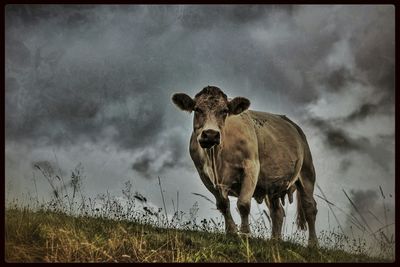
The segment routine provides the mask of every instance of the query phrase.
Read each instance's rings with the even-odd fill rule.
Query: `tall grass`
[[[307,240],[306,232],[298,231],[293,221],[291,225],[285,220],[285,228],[291,227],[291,234],[282,236],[284,241],[280,242],[269,240],[271,225],[271,220],[266,210],[259,209],[258,217],[251,216],[252,236],[225,237],[224,232],[224,221],[222,217],[203,219],[198,218],[199,205],[196,201],[187,213],[179,209],[179,195],[177,191],[176,200],[171,199],[173,206],[173,214],[168,214],[160,176],[158,182],[163,203],[162,208],[150,204],[146,196],[134,190],[132,182],[126,181],[122,190],[122,198],[111,195],[108,191],[95,197],[88,197],[83,188],[83,167],[80,163],[72,172],[68,180],[63,177],[47,166],[34,165],[48,183],[52,193],[49,202],[40,201],[35,188],[36,197],[31,197],[29,204],[23,203],[16,199],[10,200],[6,205],[6,257],[7,261],[42,262],[166,262],[196,262],[200,261],[217,262],[280,262],[285,261],[302,262],[385,261],[394,259],[394,236],[389,239],[384,232],[388,227],[375,230],[365,226],[365,219],[358,220],[355,216],[346,214],[352,223],[360,230],[374,236],[380,247],[375,259],[367,256],[371,250],[363,238],[347,236],[334,211],[344,211],[327,199],[322,189],[318,186],[323,197],[316,195],[327,203],[333,216],[337,221],[338,227],[328,231],[321,231],[319,235],[320,249],[312,249],[303,247]],[[192,193],[211,202],[207,197],[197,193]]]

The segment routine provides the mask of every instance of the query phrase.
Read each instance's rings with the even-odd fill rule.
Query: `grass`
[[[302,246],[293,242],[284,241],[280,242],[258,238],[249,238],[245,236],[236,236],[228,237],[221,233],[163,228],[126,220],[115,220],[102,217],[80,216],[75,217],[64,213],[43,210],[33,211],[29,209],[9,208],[6,212],[6,236],[5,256],[7,262],[384,262],[388,260],[377,258],[372,258],[364,254],[349,253],[342,250],[321,248],[315,249]]]
[[[225,236],[224,231],[224,222],[222,217],[199,220],[197,213],[199,209],[197,201],[187,213],[179,210],[179,191],[175,202],[172,216],[167,213],[164,195],[160,177],[158,181],[163,202],[163,209],[149,204],[146,197],[134,190],[131,182],[125,182],[121,197],[111,196],[109,192],[98,195],[94,198],[87,197],[82,187],[83,175],[83,168],[80,164],[73,170],[69,180],[59,175],[47,165],[41,166],[35,165],[49,184],[52,192],[49,202],[40,202],[37,193],[36,198],[31,196],[27,204],[21,203],[16,199],[7,202],[5,213],[5,261],[10,262],[393,262],[395,240],[382,233],[384,228],[379,230],[380,235],[374,236],[377,242],[374,246],[379,252],[373,256],[364,239],[347,237],[339,223],[337,230],[322,231],[319,235],[320,248],[312,248],[303,246],[306,242],[306,232],[293,230],[290,236],[284,236],[282,241],[270,240],[271,221],[266,211],[262,210],[259,218],[251,217],[251,236]],[[326,199],[322,190],[318,186],[335,218],[334,205]],[[362,222],[356,221],[355,226],[366,229]],[[194,194],[209,200],[204,195]]]

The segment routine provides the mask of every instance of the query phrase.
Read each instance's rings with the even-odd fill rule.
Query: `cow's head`
[[[180,109],[190,112],[194,111],[195,113],[193,123],[194,132],[197,136],[197,140],[202,148],[210,148],[221,143],[222,139],[221,132],[224,126],[227,116],[232,115],[236,115],[248,109],[250,102],[249,100],[243,97],[237,97],[229,101],[227,97],[219,88],[212,86],[206,87],[196,95],[194,99],[183,93],[178,93],[173,95],[172,100]]]

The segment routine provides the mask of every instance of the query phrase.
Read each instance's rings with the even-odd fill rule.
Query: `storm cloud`
[[[52,162],[56,151],[61,169],[65,170],[81,161],[87,164],[86,171],[93,174],[92,187],[97,190],[120,185],[127,176],[136,176],[148,183],[158,176],[163,177],[182,192],[209,193],[195,180],[196,172],[188,152],[192,116],[177,109],[171,102],[171,95],[176,92],[183,92],[193,96],[206,85],[219,86],[229,97],[244,96],[250,99],[252,109],[287,115],[304,130],[311,148],[317,173],[317,180],[322,188],[329,187],[328,198],[343,199],[339,185],[346,185],[347,189],[366,190],[376,187],[378,182],[388,190],[394,189],[394,38],[394,7],[387,5],[332,6],[274,5],[151,5],[7,5],[5,16],[5,107],[6,179],[20,183],[32,174],[32,162]],[[181,173],[188,174],[193,180],[183,178]]]
[[[351,121],[364,119],[365,118],[372,114],[374,114],[378,109],[378,105],[373,104],[369,103],[364,103],[366,104],[361,105],[358,109],[351,113],[346,119],[347,120],[351,122]]]
[[[373,238],[384,238],[389,241],[390,239],[393,240],[394,232],[393,228],[391,226],[394,221],[388,221],[388,218],[394,218],[395,207],[392,201],[392,196],[386,194],[378,188],[373,189],[366,190],[351,190],[349,197],[353,204],[349,203],[349,208],[351,216],[347,221],[346,227],[349,232],[358,230],[366,232],[372,233],[376,236]],[[372,239],[374,235],[368,235],[367,239]],[[350,226],[355,229],[350,229]]]
[[[325,120],[314,118],[310,119],[311,124],[319,129],[324,136],[324,140],[326,145],[332,149],[339,150],[341,152],[345,152],[353,150],[361,150],[364,144],[369,142],[367,139],[353,139],[345,132],[341,129],[333,127],[327,120]]]

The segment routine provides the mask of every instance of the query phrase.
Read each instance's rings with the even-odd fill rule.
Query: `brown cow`
[[[284,212],[282,205],[287,193],[291,204],[293,192],[297,189],[298,208],[297,223],[300,229],[305,230],[307,220],[309,231],[309,245],[316,245],[315,221],[317,212],[316,203],[313,197],[315,178],[315,173],[310,150],[305,135],[299,127],[285,116],[263,112],[247,110],[250,104],[248,99],[241,97],[237,97],[231,100],[218,88],[213,86],[207,86],[193,98],[181,93],[173,95],[172,100],[180,109],[190,112],[194,111],[193,130],[190,142],[190,154],[193,161],[203,183],[216,198],[217,207],[225,218],[226,233],[236,233],[237,229],[230,212],[228,195],[238,197],[237,206],[241,216],[241,233],[250,233],[248,218],[252,196],[260,204],[264,199],[269,208],[272,220],[272,237],[280,239]]]

